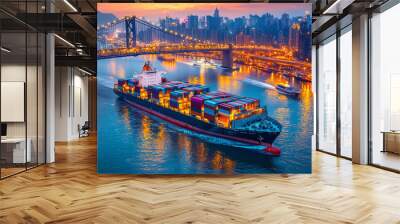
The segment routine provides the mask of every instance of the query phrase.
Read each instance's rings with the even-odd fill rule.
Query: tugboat
[[[298,97],[300,93],[300,90],[294,87],[292,87],[288,84],[285,84],[281,83],[276,86],[277,91],[283,94],[295,97]]]
[[[260,107],[260,101],[254,98],[238,96],[223,92],[218,91],[210,92],[207,86],[178,81],[169,81],[163,76],[164,72],[158,72],[150,66],[148,61],[143,67],[143,72],[130,79],[118,79],[114,85],[114,91],[120,98],[136,108],[162,119],[172,124],[190,131],[204,135],[228,140],[254,146],[261,146],[256,149],[253,147],[243,147],[243,149],[248,151],[266,156],[276,156],[280,155],[280,150],[272,145],[274,141],[279,135],[282,129],[281,123],[268,116],[267,111],[265,107]]]

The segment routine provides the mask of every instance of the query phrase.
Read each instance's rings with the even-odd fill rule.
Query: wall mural
[[[311,137],[313,130],[313,97],[311,79],[311,4],[251,3],[99,3],[97,35],[98,59],[98,172],[102,174],[230,174],[253,173],[311,173]]]

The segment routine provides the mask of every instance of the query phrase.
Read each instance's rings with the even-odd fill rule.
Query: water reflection
[[[128,147],[130,151],[139,154],[140,161],[137,161],[148,171],[149,166],[153,167],[164,163],[166,158],[171,157],[178,158],[179,165],[192,165],[203,171],[207,168],[218,172],[216,173],[235,173],[236,165],[238,161],[247,164],[252,164],[251,166],[257,170],[266,170],[263,172],[271,172],[270,167],[273,167],[274,162],[269,158],[263,158],[247,157],[249,153],[238,152],[238,149],[209,143],[203,141],[187,135],[181,132],[165,122],[132,107],[122,100],[116,99],[117,106],[122,109],[116,110],[122,118],[122,122],[127,125],[126,128],[130,130],[137,130],[129,134],[135,137],[135,134],[139,134],[140,141],[132,142],[131,146]],[[137,120],[140,120],[140,125],[137,127]],[[125,123],[127,119],[132,121]]]
[[[167,72],[170,71],[174,71],[176,68],[176,61],[162,61],[162,64],[165,69]]]
[[[220,74],[221,75],[217,75],[218,89],[218,90],[227,92],[231,92],[232,91],[236,93],[240,91],[240,87],[241,87],[238,80],[233,76],[229,76]]]
[[[140,132],[141,130],[142,136],[143,138],[145,143],[149,143],[149,140],[152,140],[152,132],[150,126],[151,128],[151,124],[152,120],[148,117],[146,116],[141,119],[141,126],[139,130]]]
[[[311,162],[311,156],[310,152],[312,127],[312,88],[310,83],[300,81],[292,77],[288,77],[278,72],[269,73],[258,70],[251,66],[240,66],[237,71],[191,66],[187,57],[176,57],[176,61],[159,61],[156,56],[149,55],[141,57],[132,57],[104,60],[100,60],[98,64],[99,80],[99,109],[102,113],[99,122],[103,128],[99,132],[105,130],[103,136],[112,135],[112,138],[107,138],[99,145],[99,161],[103,159],[109,163],[99,163],[99,169],[104,172],[131,173],[228,173],[308,172]],[[159,70],[167,70],[167,79],[186,81],[206,85],[212,90],[219,90],[260,99],[261,105],[267,105],[269,114],[280,122],[283,126],[282,132],[274,144],[282,149],[282,155],[278,158],[261,158],[230,147],[218,145],[186,134],[167,123],[154,117],[148,115],[117,99],[110,89],[110,84],[103,81],[122,76],[129,77],[140,71],[144,61],[150,61]],[[295,86],[301,90],[300,98],[293,98],[279,93],[275,90],[245,82],[246,78],[273,86],[283,82]],[[119,147],[118,152],[109,149],[113,149]]]

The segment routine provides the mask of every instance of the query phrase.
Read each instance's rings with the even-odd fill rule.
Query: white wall
[[[6,81],[4,82],[11,81],[26,82],[25,78],[26,74],[26,68],[28,73],[28,81],[29,87],[36,86],[36,81],[31,78],[31,74],[36,74],[36,66],[29,66],[25,67],[25,64],[21,65],[22,64],[3,64],[1,67],[1,75],[2,73],[1,81]],[[8,137],[25,137],[25,122],[8,122]],[[27,88],[27,106],[32,108],[32,107],[36,108],[37,99],[36,98],[36,88]],[[27,117],[29,122],[34,122],[34,124],[29,123],[27,128],[33,127],[36,131],[36,121],[37,117],[36,113],[31,113],[31,110],[28,109]],[[2,110],[7,110],[7,108],[2,108]],[[29,132],[28,133],[28,137],[30,137]]]
[[[69,68],[65,67],[56,67],[55,70],[55,114],[54,112],[55,118],[55,141],[64,141],[68,140],[69,127],[68,123],[69,111],[69,105],[68,101],[70,100],[68,95],[69,91],[70,80],[69,73]]]
[[[25,66],[25,63],[22,64],[18,63],[4,63],[1,67],[1,82],[22,82],[26,83],[26,104],[22,108],[22,113],[26,113],[27,119],[21,122],[6,122],[7,126],[7,138],[25,138],[25,134],[29,140],[32,158],[32,162],[36,162],[37,157],[39,159],[38,163],[44,163],[44,154],[45,146],[44,137],[45,133],[44,128],[45,124],[44,117],[44,79],[43,81],[44,75],[42,71],[42,67],[33,66],[31,65]],[[1,108],[1,110],[11,110],[11,108]],[[7,97],[3,95],[2,98]]]
[[[23,65],[17,64],[3,64],[1,67],[1,81],[12,81],[25,82],[26,68],[24,63]],[[9,122],[11,123],[7,123],[7,136],[10,137],[25,137],[25,122]],[[7,108],[1,108],[1,110],[7,110]]]
[[[88,78],[81,72],[78,69],[70,67],[56,67],[55,100],[55,141],[70,141],[79,137],[78,124],[83,125],[85,121],[88,121]]]
[[[72,116],[71,125],[72,129],[71,131],[71,135],[75,138],[79,137],[78,127],[77,129],[78,124],[83,125],[85,121],[88,121],[88,77],[86,76],[82,76],[82,73],[79,73],[77,76],[75,72],[74,79],[74,84],[73,82],[74,88],[73,96],[74,102],[73,101],[74,108],[72,108]]]

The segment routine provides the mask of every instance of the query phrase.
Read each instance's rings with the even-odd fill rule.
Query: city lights
[[[271,15],[251,15],[247,17],[229,18],[223,18],[217,8],[211,15],[204,16],[190,15],[183,19],[169,17],[161,18],[157,23],[143,17],[127,16],[119,19],[115,19],[110,23],[100,26],[98,35],[99,57],[106,57],[148,54],[180,54],[191,55],[198,54],[206,56],[214,55],[215,59],[223,59],[222,52],[231,48],[233,53],[232,62],[252,66],[264,71],[274,70],[278,73],[308,81],[311,81],[311,75],[309,71],[311,58],[310,41],[310,33],[311,15],[306,15],[302,17],[288,17],[287,13],[278,18]],[[280,28],[287,31],[279,34],[273,24],[279,24]],[[126,23],[131,27],[135,26],[135,30],[126,30]],[[266,24],[272,24],[266,28]]]

